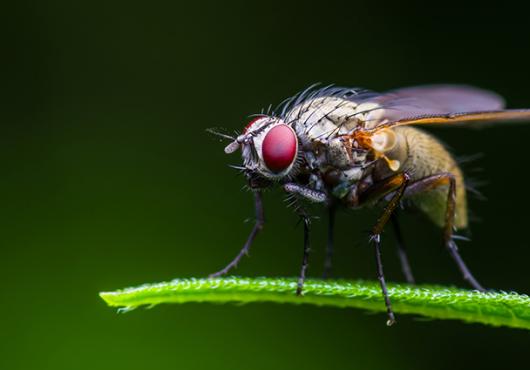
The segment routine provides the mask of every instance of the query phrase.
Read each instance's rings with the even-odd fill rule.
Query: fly
[[[388,315],[387,326],[396,323],[384,277],[381,253],[381,234],[388,223],[392,223],[397,236],[399,257],[406,280],[410,283],[414,282],[395,212],[405,198],[441,229],[443,244],[467,282],[478,291],[485,290],[472,274],[458,252],[454,231],[468,227],[466,196],[463,173],[454,158],[435,137],[415,127],[423,125],[482,125],[486,123],[518,121],[530,121],[530,110],[505,110],[503,99],[495,93],[468,86],[448,85],[433,85],[399,89],[381,94],[359,89],[329,86],[322,88],[311,87],[284,102],[275,113],[257,115],[237,137],[223,136],[232,140],[225,149],[226,154],[241,150],[243,163],[240,169],[245,175],[254,196],[256,222],[241,251],[226,267],[210,276],[220,276],[231,270],[249,250],[256,236],[264,226],[262,190],[279,185],[288,195],[303,223],[304,237],[302,262],[296,294],[302,294],[309,256],[310,216],[305,208],[308,203],[320,204],[329,211],[328,238],[325,266],[325,276],[329,276],[333,251],[333,235],[335,212],[338,207],[353,209],[382,206],[383,210],[371,230],[369,241],[374,247],[377,273]]]

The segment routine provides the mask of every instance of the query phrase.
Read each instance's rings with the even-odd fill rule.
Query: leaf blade
[[[297,278],[257,278],[227,277],[213,279],[200,278],[178,279],[168,282],[148,284],[116,291],[100,293],[100,297],[111,307],[123,307],[126,311],[145,305],[151,306],[164,303],[210,302],[215,303],[241,303],[268,302],[357,308],[379,312],[386,311],[378,283],[371,281],[324,280],[308,279],[304,287],[304,295],[300,297],[295,295]],[[399,314],[413,314],[435,319],[455,319],[467,322],[524,329],[530,329],[530,297],[514,293],[498,292],[488,292],[484,293],[449,287],[435,286],[417,286],[402,284],[389,284],[389,293],[395,312]]]

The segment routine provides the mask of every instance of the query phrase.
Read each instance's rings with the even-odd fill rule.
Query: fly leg
[[[369,202],[384,198],[385,195],[392,193],[392,197],[387,204],[383,212],[372,229],[370,238],[370,242],[374,243],[375,251],[375,255],[377,270],[377,275],[382,291],[387,311],[388,320],[386,325],[390,326],[395,323],[395,316],[391,306],[383,270],[381,251],[381,234],[385,226],[398,206],[401,199],[409,182],[409,176],[405,173],[400,173],[373,185],[362,194],[360,198],[361,202]]]
[[[303,287],[306,275],[306,271],[308,266],[310,247],[309,231],[310,219],[307,215],[303,214],[301,215],[304,227],[304,238],[303,255],[301,268],[297,286],[296,294],[299,296],[302,295]]]
[[[310,226],[310,217],[301,206],[297,205],[296,211],[300,216],[304,226],[304,240],[302,264],[298,282],[296,294],[301,295],[302,293],[308,264],[310,248],[309,230]],[[286,183],[283,187],[286,192],[303,198],[313,203],[329,203],[329,199],[326,193],[293,183]]]
[[[330,202],[326,193],[293,183],[287,183],[283,185],[283,189],[288,193],[300,196],[313,203],[321,203]]]
[[[415,182],[408,187],[405,195],[411,195],[438,187],[439,186],[448,185],[448,192],[445,221],[443,232],[443,242],[445,247],[455,262],[463,277],[473,288],[479,291],[485,291],[481,284],[476,280],[466,265],[459,253],[458,248],[453,239],[453,234],[456,203],[456,183],[454,175],[450,173],[440,173]]]
[[[405,277],[406,281],[410,284],[415,284],[415,280],[413,276],[408,258],[403,240],[400,226],[396,212],[393,214],[391,219],[394,231],[396,237],[398,256],[400,260],[402,271]]]
[[[232,268],[236,267],[239,262],[243,256],[248,255],[248,252],[254,240],[257,235],[262,229],[264,225],[264,216],[262,199],[261,192],[257,191],[254,194],[255,210],[256,218],[254,226],[251,232],[248,237],[246,242],[243,247],[238,254],[226,267],[221,270],[208,276],[212,278],[227,274]]]
[[[324,267],[323,278],[326,279],[330,277],[332,268],[332,262],[334,242],[334,228],[336,209],[333,205],[328,208],[328,232],[326,249],[326,253]]]

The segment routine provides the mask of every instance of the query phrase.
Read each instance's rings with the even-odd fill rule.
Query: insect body
[[[381,234],[387,222],[392,221],[398,238],[398,248],[403,270],[408,281],[414,282],[402,241],[395,212],[403,199],[408,199],[442,230],[444,244],[465,279],[477,290],[485,290],[472,275],[460,256],[453,238],[453,230],[466,228],[468,224],[465,187],[462,172],[454,159],[437,139],[412,125],[433,124],[480,124],[485,122],[530,120],[530,110],[503,110],[504,101],[494,93],[466,86],[437,85],[402,89],[382,94],[356,89],[329,87],[317,89],[312,87],[283,103],[278,113],[257,116],[225,149],[226,154],[242,149],[243,165],[240,169],[245,173],[255,198],[256,223],[243,248],[233,261],[213,276],[224,274],[234,267],[247,252],[264,222],[261,194],[263,189],[278,185],[295,200],[296,210],[304,222],[304,252],[297,293],[301,295],[306,272],[309,250],[309,216],[304,206],[306,202],[321,204],[329,210],[329,227],[326,274],[330,271],[333,242],[334,213],[337,207],[358,208],[382,205],[384,209],[371,231],[370,241],[374,247],[378,276],[387,309],[389,326],[395,321],[385,282],[381,258]]]

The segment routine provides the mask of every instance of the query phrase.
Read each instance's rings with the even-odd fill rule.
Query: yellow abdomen
[[[401,161],[401,171],[408,171],[414,181],[433,175],[445,172],[453,174],[456,181],[456,203],[455,226],[459,228],[466,228],[468,224],[466,194],[463,174],[454,158],[436,138],[421,130],[411,127],[399,127],[394,130],[398,138],[398,144],[392,155]],[[444,227],[448,191],[448,185],[444,185],[410,197],[415,206],[425,213],[437,226]]]

